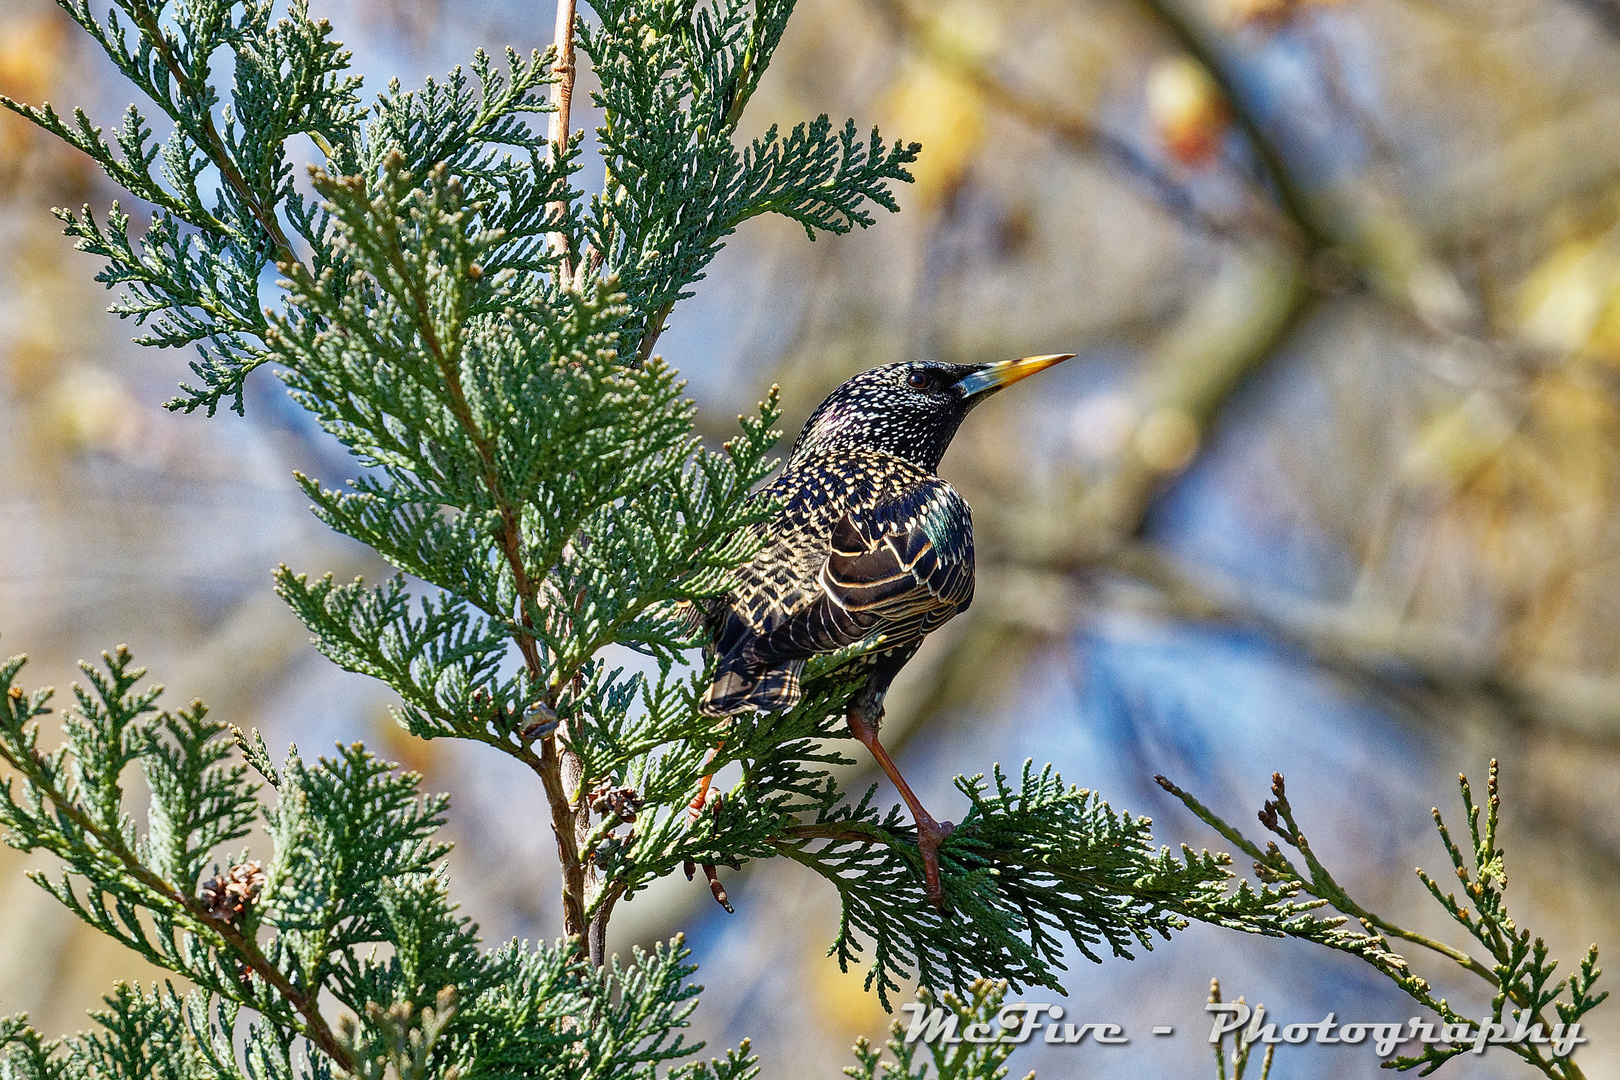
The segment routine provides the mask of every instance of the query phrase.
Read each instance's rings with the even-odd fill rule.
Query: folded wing
[[[888,649],[910,645],[969,605],[973,594],[974,576],[971,518],[966,502],[945,482],[933,479],[898,498],[847,514],[833,526],[829,553],[819,575],[820,595],[804,612],[763,638],[759,644],[761,655],[827,651],[873,638]]]
[[[759,629],[746,628],[736,612],[725,619],[717,640],[721,664],[703,704],[703,712],[719,715],[755,708],[772,712],[795,705],[799,697],[798,674],[806,658],[867,640],[887,651],[914,647],[923,636],[969,606],[973,595],[974,575],[971,517],[966,503],[947,483],[931,477],[898,497],[850,510],[832,526],[828,552],[804,603],[776,611]]]

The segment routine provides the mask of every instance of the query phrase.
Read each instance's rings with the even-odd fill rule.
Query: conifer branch
[[[674,307],[674,300],[668,300],[654,309],[647,321],[647,328],[637,349],[637,362],[644,363],[651,358],[658,340],[666,326],[668,318]]]
[[[782,213],[815,237],[871,225],[876,206],[892,212],[919,148],[825,116],[739,138],[738,130],[788,22],[793,0],[595,0],[591,21],[562,0],[553,51],[474,61],[409,92],[394,83],[363,113],[341,49],[296,0],[273,27],[268,0],[120,1],[106,21],[70,0],[75,17],[177,127],[161,148],[138,111],[107,142],[82,114],[22,109],[158,209],[138,242],[124,214],[69,216],[68,229],[128,291],[116,310],[154,323],[149,342],[207,349],[186,407],[215,406],[257,364],[275,360],[293,395],[365,470],[335,489],[298,477],[320,520],[378,552],[399,574],[375,585],[278,571],[275,585],[333,662],[381,680],[399,695],[398,720],[418,737],[477,740],[521,761],[542,779],[563,873],[563,944],[485,950],[448,898],[436,836],[446,805],[356,746],[309,766],[243,746],[278,795],[264,808],[201,710],[143,728],[144,699],[122,687],[69,718],[70,752],[37,755],[31,723],[44,699],[10,710],[0,743],[46,782],[0,803],[14,842],[68,852],[72,877],[47,887],[95,928],[197,982],[200,995],[122,992],[109,999],[108,1038],[62,1044],[85,1075],[141,1075],[142,1047],[157,1038],[230,1077],[242,1052],[257,1076],[290,1077],[293,1036],[308,1033],[312,1073],[528,1076],[748,1079],[756,1069],[744,1049],[700,1066],[681,1036],[696,992],[679,942],[624,964],[603,954],[615,906],[688,862],[727,869],[787,857],[817,872],[842,903],[836,958],[863,964],[882,1001],[913,977],[976,1016],[1009,987],[1057,986],[1069,960],[1136,956],[1197,919],[1251,933],[1306,938],[1365,958],[1414,994],[1427,992],[1389,940],[1437,947],[1358,908],[1306,846],[1279,787],[1269,826],[1299,851],[1303,867],[1223,831],[1263,867],[1258,884],[1234,878],[1226,854],[1156,846],[1149,825],[1038,766],[957,779],[969,811],[939,851],[949,919],[925,902],[915,831],[900,812],[838,786],[856,647],[808,665],[797,709],[734,717],[723,731],[696,709],[707,673],[690,663],[708,600],[726,591],[773,508],[746,501],[772,470],[780,407],[773,392],[718,451],[701,443],[679,378],[653,353],[661,332],[734,230],[754,215]],[[1428,886],[1490,956],[1467,969],[1494,976],[1501,1000],[1571,1023],[1599,1002],[1595,953],[1565,983],[1503,909],[1493,787],[1489,814],[1470,813],[1471,854],[1445,834],[1472,910]],[[606,190],[592,198],[572,184],[582,139],[570,129],[575,33],[598,78]],[[261,817],[276,851],[252,904],[248,863],[237,860],[199,891],[188,880]],[[120,770],[139,761],[154,793],[147,838],[122,825]],[[308,133],[326,154],[311,201],[293,189],[283,144]],[[216,123],[206,60],[234,51],[238,96]],[[686,809],[701,774],[737,775],[694,822]],[[273,258],[288,278],[278,311],[258,306],[259,275]],[[0,1027],[16,1062],[35,1061],[43,1043],[15,1023]],[[989,1080],[999,1060],[970,1054],[946,1062],[962,1080]],[[355,1019],[336,1037],[315,1006],[329,992]],[[265,1018],[237,1046],[237,1009],[246,1003]],[[642,653],[645,671],[612,667],[610,647]],[[260,976],[244,989],[235,962]]]
[[[201,899],[155,872],[141,859],[122,830],[108,826],[121,815],[121,807],[110,802],[107,813],[93,815],[57,778],[66,774],[61,755],[48,757],[35,748],[33,736],[26,731],[30,721],[43,712],[48,693],[32,701],[13,681],[27,657],[17,655],[0,667],[0,687],[5,693],[5,715],[0,721],[0,757],[18,771],[29,785],[29,801],[42,810],[47,802],[59,828],[71,827],[74,847],[99,849],[97,858],[110,858],[143,892],[143,905],[157,915],[179,915],[196,931],[233,955],[277,992],[303,1018],[299,1029],[346,1071],[356,1068],[321,1012],[315,996],[299,989],[236,924],[210,912]],[[117,712],[125,694],[146,672],[132,666],[129,651],[121,645],[114,653],[103,655],[113,681],[105,684],[88,665],[80,665],[102,691],[107,709]],[[140,711],[147,711],[155,690],[127,705],[130,720]],[[0,793],[0,816],[13,807],[8,782]],[[244,988],[249,1003],[273,1013],[274,1002],[259,1000]],[[199,702],[193,707],[199,719],[203,713]]]
[[[204,143],[212,163],[236,196],[249,210],[273,245],[273,261],[284,270],[299,260],[272,207],[264,205],[246,181],[225,145],[209,110],[198,109],[196,119],[204,135]],[[142,0],[130,0],[127,9],[141,31],[143,40],[153,48],[186,99],[203,102],[212,95],[208,88],[196,85],[174,54],[170,43],[150,6]]]
[[[1390,938],[1408,941],[1459,965],[1493,989],[1491,1022],[1512,1023],[1504,1010],[1511,1005],[1545,1034],[1554,1031],[1547,1009],[1552,1007],[1560,1024],[1570,1025],[1608,998],[1608,992],[1591,992],[1598,975],[1596,945],[1584,956],[1577,974],[1549,986],[1558,961],[1549,961],[1545,944],[1510,919],[1503,898],[1507,880],[1503,852],[1497,845],[1496,830],[1499,806],[1497,761],[1491,761],[1486,806],[1475,805],[1466,776],[1458,777],[1472,844],[1466,853],[1452,838],[1438,809],[1433,811],[1436,828],[1465,892],[1464,902],[1447,893],[1420,867],[1416,874],[1449,917],[1486,950],[1490,963],[1436,939],[1402,928],[1356,902],[1314,853],[1292,810],[1281,773],[1273,776],[1272,795],[1257,816],[1264,827],[1301,855],[1305,867],[1298,867],[1274,841],[1261,848],[1191,795],[1162,776],[1154,779],[1199,818],[1253,859],[1256,878],[1309,896],[1355,920],[1365,931],[1361,935],[1340,930],[1328,919],[1292,926],[1287,933],[1362,957],[1420,1004],[1435,1011],[1448,1023],[1473,1023],[1433,991],[1388,944]],[[1552,1080],[1581,1080],[1585,1075],[1573,1058],[1553,1056],[1535,1042],[1515,1041],[1504,1045]],[[1424,1067],[1425,1074],[1468,1047],[1464,1044],[1446,1047],[1430,1044],[1419,1055],[1394,1059],[1393,1068]]]
[[[697,988],[681,941],[594,969],[571,949],[510,944],[486,953],[445,896],[442,869],[431,869],[448,849],[430,838],[443,823],[444,799],[416,797],[415,778],[350,747],[335,760],[308,767],[294,754],[277,770],[279,802],[263,808],[243,766],[223,764],[235,740],[226,725],[203,721],[204,708],[151,718],[159,689],[133,691],[143,673],[121,649],[107,657],[106,672],[84,665],[91,687],[65,719],[66,742],[53,753],[38,750],[38,718],[48,713],[49,690],[28,693],[15,683],[23,657],[0,664],[0,757],[18,771],[0,790],[0,816],[15,847],[51,850],[67,865],[67,877],[35,879],[83,920],[201,987],[186,998],[168,987],[146,994],[123,985],[107,998],[99,1033],[47,1044],[17,1017],[0,1020],[0,1070],[26,1080],[88,1080],[96,1076],[292,1077],[294,1039],[309,1039],[308,1071],[381,1080],[389,1063],[420,1079],[476,1074],[481,1063],[545,1080],[607,1080],[624,1076],[678,1080],[749,1080],[757,1071],[745,1045],[716,1062],[685,1061],[702,1047],[683,1040]],[[262,815],[275,854],[268,868],[240,861],[196,890],[187,884],[221,846],[246,836],[251,819]],[[139,835],[125,806],[119,775],[133,763],[143,769],[153,796],[145,835]],[[317,1007],[326,992],[352,1014],[335,1036]],[[259,1021],[242,1029],[236,1022],[243,1005],[259,1011]],[[262,745],[251,744],[262,770]]]

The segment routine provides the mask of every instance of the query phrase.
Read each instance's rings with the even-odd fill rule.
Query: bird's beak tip
[[[988,364],[959,381],[957,385],[961,388],[965,397],[972,397],[998,390],[1056,364],[1071,358],[1077,354],[1042,354]]]

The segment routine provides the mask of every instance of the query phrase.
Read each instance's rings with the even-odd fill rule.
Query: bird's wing
[[[894,646],[915,641],[970,604],[974,581],[971,517],[966,503],[947,483],[931,478],[900,495],[850,510],[833,525],[828,553],[817,578],[820,594],[815,601],[773,627],[752,646],[756,658],[776,660],[830,651],[880,634]]]
[[[971,600],[974,576],[971,523],[966,503],[946,483],[935,481],[913,490],[901,499],[877,505],[863,514],[847,514],[833,528],[830,553],[818,579],[828,598],[846,612],[872,615],[884,622],[899,622],[932,613],[953,614]]]

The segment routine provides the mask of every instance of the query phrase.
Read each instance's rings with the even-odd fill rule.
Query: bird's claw
[[[715,863],[701,863],[704,875],[716,902],[729,914],[735,914],[733,906],[729,902],[729,896],[719,880]],[[693,880],[697,865],[693,860],[687,859],[682,866],[686,877],[689,881]]]
[[[701,864],[704,875],[716,902],[729,914],[734,914],[734,908],[729,902],[728,894],[719,880],[715,863],[705,862]],[[708,794],[708,787],[706,783],[704,789],[689,807],[689,824],[696,825],[705,807],[705,798]],[[707,800],[707,810],[717,821],[721,812],[723,801],[722,793],[715,791]],[[683,862],[683,869],[687,880],[693,880],[697,864],[691,858]]]
[[[728,914],[735,914],[733,906],[729,903],[728,894],[719,881],[715,865],[711,863],[705,863],[701,866],[715,900]]]

